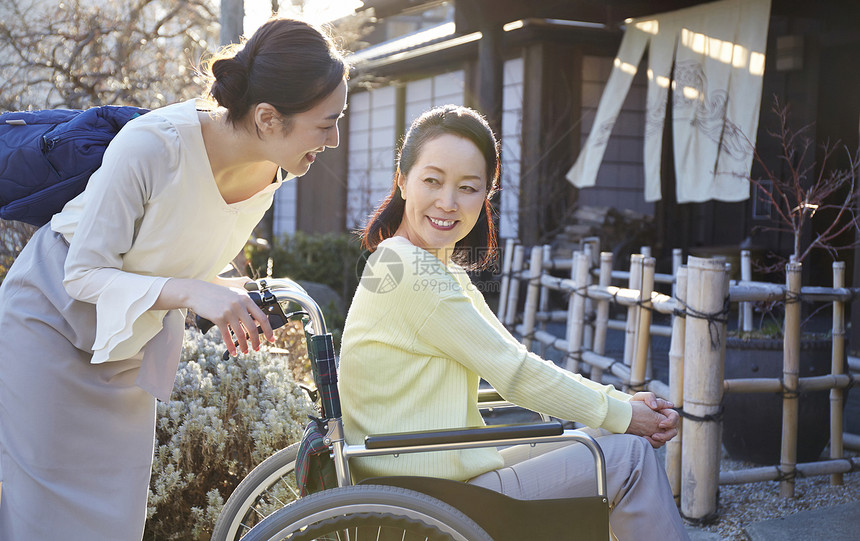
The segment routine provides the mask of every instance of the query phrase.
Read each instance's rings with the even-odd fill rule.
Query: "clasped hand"
[[[680,418],[672,403],[657,397],[653,392],[639,392],[634,394],[630,401],[633,411],[631,421],[626,433],[645,437],[655,449],[660,447],[677,435]]]

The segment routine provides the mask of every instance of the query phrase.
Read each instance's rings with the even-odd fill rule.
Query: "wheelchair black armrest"
[[[529,438],[559,435],[563,433],[564,428],[561,422],[551,421],[552,422],[517,424],[495,425],[480,427],[472,427],[415,432],[397,433],[365,436],[365,443],[366,449],[383,449],[391,447],[406,447],[450,443],[475,442],[520,438]]]

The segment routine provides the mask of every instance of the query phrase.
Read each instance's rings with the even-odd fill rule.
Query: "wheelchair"
[[[293,317],[302,317],[316,389],[306,389],[314,402],[318,402],[326,431],[324,439],[334,463],[338,486],[300,498],[294,472],[299,443],[284,448],[261,463],[241,482],[225,504],[213,530],[212,541],[311,540],[451,540],[455,541],[574,540],[609,540],[609,512],[604,455],[596,441],[586,433],[565,428],[561,422],[548,420],[541,422],[366,436],[364,444],[345,443],[337,381],[337,363],[332,341],[319,306],[296,282],[284,279],[267,279],[249,283],[249,294],[268,316],[273,327],[280,327]],[[544,443],[554,442],[582,442],[591,452],[595,467],[596,492],[594,496],[561,499],[519,500],[468,483],[438,478],[397,476],[369,478],[353,485],[349,469],[350,458],[420,452]],[[480,391],[480,406],[490,408],[509,406],[493,389]],[[289,311],[296,304],[300,310]]]

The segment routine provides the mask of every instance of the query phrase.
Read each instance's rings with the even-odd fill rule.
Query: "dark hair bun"
[[[231,113],[241,116],[247,106],[247,99],[249,80],[247,68],[239,58],[235,57],[217,59],[211,67],[214,80],[210,92],[217,102]]]
[[[305,22],[292,19],[271,19],[258,28],[246,43],[226,46],[205,63],[203,71],[209,78],[210,86],[208,92],[217,104],[227,109],[225,120],[236,128],[256,104],[269,103],[284,117],[307,111],[326,98],[348,78],[348,66],[331,39],[317,28]]]

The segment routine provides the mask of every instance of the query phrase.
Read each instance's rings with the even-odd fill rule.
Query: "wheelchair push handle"
[[[249,296],[266,314],[273,329],[279,328],[285,325],[291,317],[299,315],[307,315],[310,321],[313,335],[326,334],[326,325],[321,309],[317,304],[298,283],[289,279],[266,279],[249,281],[244,286]],[[210,320],[196,315],[196,325],[204,334],[215,325]],[[290,303],[296,303],[302,310],[298,312],[286,313],[283,308]],[[258,333],[262,331],[258,325],[257,329]],[[229,354],[225,354],[225,360],[229,358]]]
[[[266,312],[273,329],[283,326],[287,321],[282,309],[278,310],[281,302],[285,303],[294,302],[303,308],[309,315],[316,312],[318,321],[314,321],[315,328],[319,327],[322,333],[325,333],[325,324],[320,310],[313,299],[308,296],[306,291],[295,281],[285,278],[279,279],[262,279],[258,281],[245,282],[244,287],[255,304]],[[196,325],[204,334],[214,326],[213,322],[200,316],[196,316]],[[303,298],[293,298],[288,292],[301,294]]]
[[[305,326],[306,339],[317,389],[308,392],[312,399],[316,396],[321,399],[323,416],[330,419],[340,417],[341,413],[337,383],[337,366],[332,337],[327,330],[322,310],[310,295],[295,281],[283,278],[279,279],[268,278],[247,282],[244,286],[251,298],[266,314],[273,329],[284,326],[291,318],[298,316],[306,317],[309,324]],[[197,326],[204,334],[214,325],[211,321],[197,316]],[[298,305],[302,310],[287,313],[284,309],[289,307],[290,303]],[[225,351],[224,356],[225,361],[229,359],[229,352]],[[258,326],[257,332],[262,332]]]
[[[270,324],[273,330],[282,327],[289,320],[277,304],[267,304],[263,299],[257,290],[249,290],[248,295],[255,303],[259,307],[266,313]],[[196,325],[201,332],[205,334],[214,326],[213,322],[196,314],[195,319]],[[257,332],[262,333],[261,327],[257,325]]]
[[[332,336],[327,330],[322,310],[310,295],[297,283],[288,279],[264,279],[257,282],[261,297],[268,307],[276,305],[281,308],[291,302],[300,306],[303,311],[287,315],[287,319],[295,314],[300,314],[308,319],[309,325],[305,325],[307,347],[316,386],[316,395],[320,399],[323,417],[327,419],[337,418],[341,416],[340,400],[337,385],[337,363]],[[313,397],[315,393],[309,393]]]

